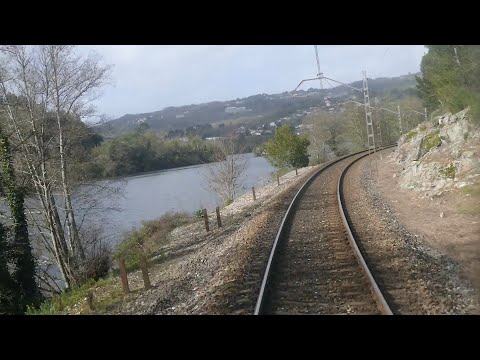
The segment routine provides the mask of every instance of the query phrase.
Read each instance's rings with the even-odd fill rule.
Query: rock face
[[[389,161],[394,161],[403,166],[403,170],[398,177],[398,182],[401,187],[423,192],[427,191],[432,195],[437,195],[449,190],[466,186],[480,180],[480,129],[468,121],[468,108],[458,113],[453,115],[449,113],[420,124],[414,129],[400,138],[398,142],[398,147],[389,157]]]

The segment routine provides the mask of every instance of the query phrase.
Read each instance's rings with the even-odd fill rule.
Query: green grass
[[[41,305],[39,309],[28,308],[27,313],[29,315],[44,315],[60,313],[66,308],[82,302],[84,302],[84,300],[91,288],[96,284],[103,284],[106,280],[100,280],[96,283],[94,280],[90,280],[82,285],[78,287],[73,288],[69,291],[56,296],[46,301]]]
[[[158,252],[161,247],[168,241],[168,234],[177,227],[189,224],[197,219],[185,213],[167,213],[158,219],[143,222],[142,228],[133,230],[126,234],[124,239],[120,244],[117,249],[114,256],[116,259],[120,258],[124,258],[127,271],[134,271],[139,269],[140,258],[143,256],[149,257],[152,253]]]
[[[417,135],[418,133],[414,131],[411,131],[411,133],[410,131],[406,137],[406,141],[410,141],[413,137]]]
[[[462,187],[461,190],[465,195],[478,196],[480,196],[480,186],[478,185],[469,185]]]
[[[120,279],[113,275],[105,279],[101,279],[96,282],[92,280],[82,285],[67,292],[57,295],[43,303],[39,309],[28,308],[27,315],[42,315],[65,314],[104,314],[122,302],[124,295],[120,285]],[[90,309],[86,300],[89,293],[93,293],[93,304],[94,308]],[[73,311],[73,306],[76,306],[74,312]]]
[[[426,126],[421,126],[419,129],[420,132],[422,132],[426,130]]]
[[[272,175],[272,180],[275,180],[276,182],[277,175],[277,173],[279,177],[281,177],[283,176],[292,170],[293,169],[291,169],[287,167],[284,167],[276,170]]]
[[[43,315],[68,313],[93,314],[106,313],[120,303],[124,297],[121,286],[118,269],[113,269],[108,278],[95,281],[92,279],[88,281],[80,286],[73,288],[69,291],[53,297],[44,302],[39,309],[28,308],[27,314],[36,315]],[[145,255],[149,256],[154,253],[158,256],[154,263],[161,263],[167,258],[161,254],[161,248],[168,240],[168,236],[173,229],[180,226],[188,224],[196,220],[193,217],[185,213],[168,213],[158,219],[144,222],[142,228],[133,231],[127,234],[124,240],[119,246],[115,254],[115,258],[124,257],[128,273],[139,269],[139,264],[140,256]],[[94,293],[94,309],[90,309],[86,300],[89,293]],[[76,305],[75,311],[72,307]]]

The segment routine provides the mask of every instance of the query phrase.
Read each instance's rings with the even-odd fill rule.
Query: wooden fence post
[[[217,205],[216,210],[217,222],[218,228],[221,228],[222,226],[221,220],[219,207]]]
[[[252,188],[253,199],[255,202],[256,199],[255,190],[253,186]]]
[[[280,186],[279,176],[277,172],[276,176],[277,178],[277,186]]]
[[[205,223],[205,228],[208,233],[209,231],[209,225],[208,216],[206,208],[204,208],[203,211],[203,215]]]
[[[87,299],[86,297],[88,308],[89,306],[89,310],[94,311],[95,309],[94,300],[94,296],[93,291],[89,291],[87,294]]]
[[[296,176],[298,176],[298,172],[297,168],[295,168]]]
[[[128,281],[127,273],[126,269],[125,262],[124,258],[120,258],[119,261],[119,265],[120,273],[122,284],[124,294],[129,294],[130,291]]]

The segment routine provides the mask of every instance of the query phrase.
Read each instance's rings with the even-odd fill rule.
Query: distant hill
[[[362,94],[344,86],[336,87],[322,90],[311,88],[307,91],[286,92],[278,94],[259,94],[244,98],[222,102],[218,101],[178,107],[167,107],[162,110],[148,113],[136,114],[128,114],[100,125],[96,127],[96,131],[106,138],[112,138],[122,134],[134,131],[142,123],[147,123],[152,130],[160,132],[167,132],[191,127],[202,126],[243,125],[252,126],[293,114],[298,111],[321,105],[324,107],[324,97],[330,97],[333,103],[355,97],[359,100],[363,98]],[[369,79],[370,97],[388,98],[394,100],[403,96],[415,94],[415,74],[400,76],[401,77]],[[354,87],[362,88],[362,81],[357,81],[349,84]]]

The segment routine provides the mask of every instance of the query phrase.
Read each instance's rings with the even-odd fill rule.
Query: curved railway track
[[[345,216],[342,189],[343,176],[351,164],[369,154],[364,151],[346,156],[328,163],[311,176],[299,190],[293,199],[282,221],[270,253],[256,305],[254,314],[392,314],[361,253],[352,234]]]

